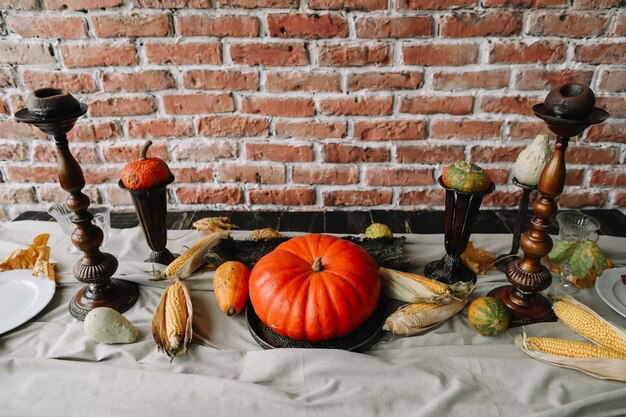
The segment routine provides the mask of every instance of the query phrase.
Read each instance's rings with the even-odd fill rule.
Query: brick
[[[455,145],[412,145],[408,146],[398,146],[396,150],[396,162],[409,164],[418,163],[431,163],[436,164],[457,162],[465,159],[464,155],[465,149],[463,146]]]
[[[5,180],[17,183],[56,183],[58,180],[58,173],[56,165],[50,166],[51,165],[29,164],[27,165],[12,165],[6,166],[4,171],[6,174]]]
[[[117,45],[95,44],[84,44],[82,45],[63,45],[59,47],[60,52],[65,66],[69,68],[80,67],[119,66],[129,66],[138,64],[134,45],[127,44]]]
[[[417,140],[426,139],[426,123],[422,121],[406,120],[378,121],[366,120],[368,121],[356,121],[354,128],[354,137],[361,140],[372,141],[399,140]]]
[[[218,3],[221,8],[226,7],[244,8],[248,9],[265,8],[293,9],[298,7],[298,0],[218,0]]]
[[[608,69],[602,70],[599,77],[598,88],[605,91],[614,92],[626,92],[626,69],[610,68],[612,69]]]
[[[80,145],[74,144],[70,144],[70,150],[77,161],[82,164],[92,164],[101,162],[96,152],[95,147],[90,144],[89,145],[81,144]],[[56,148],[53,142],[46,142],[44,143],[34,144],[32,159],[35,162],[51,162],[53,163],[57,161],[56,152]]]
[[[543,97],[535,96],[508,96],[504,97],[490,96],[481,96],[478,103],[478,107],[481,112],[511,114],[520,114],[530,116],[534,115],[532,108],[534,105],[543,102]]]
[[[111,98],[95,99],[89,103],[89,110],[91,117],[129,116],[153,114],[156,110],[156,105],[152,97],[109,97]]]
[[[0,161],[24,161],[29,159],[29,151],[26,143],[19,143],[2,141],[0,144]]]
[[[258,90],[259,78],[257,71],[234,71],[212,70],[190,70],[183,73],[183,84],[185,88],[190,89],[219,90],[230,90],[234,91],[241,90]]]
[[[7,15],[6,22],[11,31],[24,38],[44,38],[75,39],[87,37],[87,33],[84,19],[80,17],[53,17],[41,15],[37,16],[29,15]]]
[[[66,90],[71,93],[94,93],[97,89],[92,73],[75,73],[64,71],[39,71],[26,69],[22,74],[22,79],[26,89],[33,90],[46,87],[52,87]]]
[[[179,137],[192,136],[194,132],[192,121],[187,119],[143,119],[139,120],[130,120],[126,122],[127,130],[129,138],[150,138],[173,137]]]
[[[176,94],[163,96],[163,108],[166,114],[178,115],[232,112],[235,108],[233,99],[231,93],[219,93],[215,94]]]
[[[614,28],[612,32],[612,36],[626,36],[626,11],[622,11],[616,15],[615,20]]]
[[[302,122],[278,121],[275,125],[275,136],[282,137],[304,139],[327,139],[344,138],[347,133],[347,126],[345,122]]]
[[[624,7],[624,0],[574,0],[572,6],[576,9],[586,9],[593,10],[602,9],[617,8]]]
[[[261,143],[251,143],[245,143],[246,155],[246,160],[258,161],[260,160],[282,162],[310,162],[314,160],[313,148],[309,145],[291,145],[283,144]]]
[[[68,198],[68,193],[66,192],[57,185],[46,185],[42,184],[37,187],[38,200],[41,204],[42,202],[57,203],[65,203]],[[91,204],[102,204],[102,199],[99,191],[95,186],[86,185],[88,186],[81,191],[89,197]],[[131,204],[130,199],[130,194],[126,191],[119,189],[120,192],[122,192],[128,196],[129,200],[128,204]]]
[[[106,72],[102,74],[102,86],[104,91],[109,92],[118,92],[122,91],[133,92],[152,91],[170,89],[176,87],[176,82],[171,72],[164,70],[146,70],[144,71],[128,73],[117,72]]]
[[[49,44],[33,43],[33,44],[22,41],[11,41],[5,40],[0,43],[0,64],[29,65],[44,65],[57,63],[55,59],[52,55],[51,47]]]
[[[323,204],[326,206],[374,206],[391,204],[393,193],[389,190],[339,190],[337,191],[328,191],[323,193]]]
[[[223,16],[214,16],[203,14],[197,15],[183,15],[178,17],[178,29],[181,35],[186,36],[205,36],[228,37],[255,37],[259,35],[259,21],[256,17],[243,15]]]
[[[4,185],[0,189],[0,204],[29,204],[36,203],[35,189],[32,187],[16,186]]]
[[[397,0],[396,4],[398,9],[405,10],[440,10],[471,7],[476,6],[477,0]]]
[[[525,148],[522,146],[473,146],[470,152],[470,157],[473,162],[481,163],[498,162],[515,162],[519,154]]]
[[[25,10],[31,10],[39,8],[39,0],[0,0],[0,9]]]
[[[618,191],[615,194],[613,205],[617,207],[626,207],[626,192],[622,192]]]
[[[377,39],[386,38],[410,38],[428,36],[433,36],[433,19],[429,16],[413,16],[409,17],[364,17],[356,20],[356,33],[359,38]]]
[[[97,36],[101,38],[136,37],[158,37],[167,36],[170,32],[169,13],[133,13],[129,14],[118,14],[96,15],[91,17],[92,26]]]
[[[1,99],[0,102],[0,114],[9,114],[8,111],[8,109],[5,104]]]
[[[385,90],[416,89],[421,88],[423,77],[423,72],[415,71],[402,71],[398,72],[375,72],[353,73],[349,74],[348,79],[348,91],[367,90]]]
[[[172,173],[175,177],[178,184],[185,183],[209,183],[214,181],[214,174],[213,170],[209,167],[174,167],[170,166]]]
[[[314,205],[316,201],[316,197],[315,190],[308,188],[289,188],[285,189],[271,189],[249,190],[248,193],[251,204],[266,205],[279,205],[283,206],[304,205]]]
[[[488,71],[447,72],[437,72],[433,74],[432,87],[438,90],[449,90],[456,91],[476,88],[487,89],[496,89],[508,87],[509,74],[509,70],[490,70]]]
[[[567,51],[567,46],[565,42],[559,41],[544,40],[536,41],[495,41],[489,44],[489,63],[521,63],[559,63],[564,61]]]
[[[243,203],[244,197],[242,190],[238,187],[230,186],[226,187],[222,186],[215,186],[209,187],[202,185],[204,186],[192,186],[180,187],[175,190],[176,196],[180,203],[185,204],[219,204],[234,205]]]
[[[513,84],[515,89],[524,90],[550,90],[566,83],[578,83],[588,85],[590,84],[593,76],[593,70],[577,70],[573,69],[557,70],[551,70],[531,68],[525,68],[522,70],[517,70],[514,76],[514,80]]]
[[[586,165],[603,164],[614,164],[619,162],[619,148],[597,148],[586,146],[570,146],[567,151],[565,156],[567,164],[582,164]]]
[[[340,73],[335,73],[300,71],[293,71],[271,72],[266,74],[265,90],[269,92],[305,91],[310,92],[336,92],[340,91]]]
[[[110,8],[122,6],[125,0],[87,0],[89,1],[81,0],[43,0],[44,9],[55,10],[93,10]]]
[[[495,36],[510,36],[520,34],[522,26],[521,14],[509,11],[487,11],[483,13],[459,13],[443,16],[440,22],[440,35],[444,37],[472,37]]]
[[[105,122],[93,122],[77,123],[73,129],[68,134],[68,140],[72,142],[76,141],[87,142],[96,142],[102,140],[112,140],[122,138],[122,132],[121,127],[118,122],[107,121]]]
[[[34,126],[32,125],[21,123],[13,119],[0,119],[0,130],[2,139],[46,139],[47,135]]]
[[[537,36],[559,36],[571,38],[594,37],[601,35],[605,32],[608,20],[607,15],[597,14],[571,12],[565,13],[557,13],[553,11],[531,13],[528,19],[526,34]]]
[[[267,29],[270,36],[282,38],[301,38],[314,39],[333,38],[338,37],[342,38],[347,36],[348,32],[346,19],[342,16],[337,14],[301,14],[271,14],[267,16]]]
[[[507,184],[510,171],[510,168],[485,168],[485,170],[488,174],[493,183],[499,185],[503,185]]]
[[[606,203],[608,199],[608,195],[606,191],[573,190],[567,190],[560,196],[556,200],[560,207],[580,208],[585,207],[603,207]]]
[[[142,142],[138,142],[131,144],[126,143],[120,144],[112,144],[102,147],[102,156],[106,162],[130,162],[139,159],[141,148],[143,144]],[[169,161],[169,154],[167,150],[167,144],[163,143],[156,143],[151,146],[147,157],[154,158],[160,158],[165,161]]]
[[[433,170],[425,168],[406,168],[384,167],[367,167],[365,171],[364,178],[365,184],[372,186],[403,186],[430,185],[434,184]]]
[[[352,45],[345,44],[339,45],[322,45],[318,46],[318,62],[320,66],[341,67],[350,66],[387,65],[390,61],[389,51],[387,44],[379,43],[378,44]]]
[[[568,166],[566,173],[566,178],[565,185],[568,186],[581,185],[583,181],[585,173],[584,169],[569,168]]]
[[[435,66],[441,65],[450,66],[461,66],[476,63],[478,58],[478,45],[474,44],[425,44],[421,45],[408,45],[403,47],[402,51],[404,64],[412,65]]]
[[[522,195],[522,190],[516,187],[513,191],[506,189],[500,189],[496,188],[496,190],[483,198],[483,206],[494,207],[514,207],[518,206],[520,200]]]
[[[626,122],[616,122],[608,121],[601,124],[591,126],[587,131],[586,140],[593,142],[607,142],[626,143]]]
[[[387,0],[308,0],[308,8],[316,10],[339,10],[343,9],[350,10],[372,11],[379,10],[387,10]]]
[[[401,191],[398,197],[398,202],[400,206],[435,205],[443,205],[445,201],[445,195],[443,191],[439,189],[436,190],[432,189],[427,189],[423,190]]]
[[[567,0],[482,0],[483,6],[488,7],[525,7],[540,8],[544,8],[567,7]]]
[[[485,121],[465,119],[459,120],[433,119],[431,122],[431,137],[438,139],[479,139],[500,138],[502,131],[502,121]]]
[[[209,116],[198,119],[198,134],[213,137],[234,137],[267,136],[269,131],[268,123],[266,119],[256,118],[250,118],[239,116],[227,116],[223,117],[213,116]]]
[[[15,87],[15,79],[13,75],[13,74],[9,68],[0,68],[0,88]]]
[[[594,170],[591,172],[591,176],[589,180],[589,185],[594,186],[617,187],[626,187],[626,172],[615,170],[607,171],[609,170]]]
[[[472,113],[474,101],[474,97],[470,96],[447,96],[443,97],[437,96],[407,96],[402,98],[400,104],[400,112],[414,114],[432,114],[443,113],[455,115],[463,115]]]
[[[512,140],[521,139],[530,139],[535,138],[539,134],[544,134],[553,135],[549,130],[544,122],[540,121],[509,121],[507,123],[509,131],[507,137]]]
[[[390,162],[390,153],[388,148],[384,147],[365,147],[334,143],[324,145],[323,150],[323,158],[325,162],[338,163],[365,163]]]
[[[246,44],[234,44],[230,45],[230,53],[232,61],[236,64],[245,65],[284,66],[300,66],[309,64],[309,57],[306,45],[303,43],[248,43]]]
[[[325,115],[340,116],[359,115],[364,116],[387,115],[391,114],[392,110],[393,98],[390,96],[357,96],[355,97],[325,98],[319,99],[319,111]]]
[[[286,175],[284,165],[265,165],[245,163],[246,164],[234,163],[223,163],[218,166],[218,174],[220,182],[234,182],[247,183],[270,184],[281,184],[286,182]]]
[[[302,166],[294,166],[292,173],[292,182],[299,184],[317,184],[338,185],[355,184],[359,182],[359,168],[355,165],[349,166],[324,166],[320,167]]]
[[[575,58],[577,61],[592,64],[615,64],[626,63],[626,42],[616,43],[586,43],[575,47]]]
[[[132,201],[129,192],[118,187],[110,188],[110,187],[102,190],[106,197],[106,201],[111,205],[117,207],[128,206],[132,206]]]
[[[603,109],[609,113],[610,117],[615,118],[626,118],[626,106],[624,106],[624,98],[616,96],[602,96],[596,95],[596,106]]]
[[[178,142],[174,147],[172,151],[173,157],[180,162],[210,162],[219,161],[227,159],[236,159],[239,154],[238,146],[235,142],[226,140],[209,141],[207,140],[188,140]]]
[[[27,97],[21,94],[13,94],[8,96],[9,105],[12,110],[13,115],[14,114],[21,109],[26,107],[26,101]]]
[[[195,42],[175,43],[153,42],[147,42],[144,46],[144,48],[148,62],[156,64],[171,64],[182,65],[191,64],[222,65],[221,46],[218,42]]]
[[[211,8],[211,0],[135,0],[135,2],[139,7],[148,8],[165,8],[169,9],[182,8],[195,8],[204,9]]]
[[[300,117],[309,117],[315,115],[315,107],[312,99],[308,98],[281,98],[248,96],[241,99],[241,113],[260,114],[271,116]]]

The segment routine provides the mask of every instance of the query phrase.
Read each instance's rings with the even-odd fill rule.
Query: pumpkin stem
[[[323,270],[322,259],[322,257],[321,256],[317,256],[315,259],[313,264],[311,268],[313,272],[319,272]]]
[[[142,160],[146,160],[147,158],[147,154],[148,148],[152,145],[152,141],[148,139],[142,147],[140,153],[140,159]]]
[[[226,312],[227,316],[229,316],[229,317],[234,315],[235,313],[235,309],[231,306],[229,306]]]

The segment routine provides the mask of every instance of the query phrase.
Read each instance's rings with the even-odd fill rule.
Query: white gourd
[[[132,343],[137,339],[139,332],[132,323],[121,314],[115,310],[105,307],[100,307],[92,310],[86,316],[83,324],[84,328],[85,334],[98,343],[112,344],[125,343]]]
[[[520,153],[514,165],[513,172],[514,175],[520,183],[532,186],[538,183],[544,167],[552,156],[553,151],[550,145],[548,135],[538,135],[530,145]]]

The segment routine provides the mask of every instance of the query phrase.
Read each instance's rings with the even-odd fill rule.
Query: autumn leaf
[[[577,286],[581,288],[589,287],[594,285],[597,276],[601,275],[604,270],[612,267],[612,263],[604,254],[596,242],[590,241],[571,241],[559,240],[548,255],[549,262],[558,265],[569,264],[574,278],[572,282]],[[555,269],[553,264],[552,270],[557,269],[556,273],[560,272],[561,267]]]
[[[465,250],[461,256],[461,258],[467,267],[477,274],[484,274],[487,269],[496,269],[494,265],[496,258],[495,254],[485,250],[479,249],[474,246],[472,241],[469,241]]]

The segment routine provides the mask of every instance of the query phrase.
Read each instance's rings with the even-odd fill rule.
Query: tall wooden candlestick
[[[74,265],[73,274],[79,281],[89,284],[80,289],[70,302],[69,308],[71,315],[83,321],[88,312],[97,307],[109,307],[121,312],[125,311],[134,304],[138,296],[137,284],[111,278],[117,269],[118,261],[113,255],[99,251],[103,241],[103,231],[92,223],[93,216],[88,210],[90,199],[81,191],[85,186],[85,180],[81,167],[71,153],[68,146],[67,134],[73,127],[78,118],[86,113],[87,106],[79,102],[67,92],[57,89],[45,88],[34,91],[29,97],[26,108],[17,112],[15,116],[18,121],[34,125],[45,133],[54,137],[57,150],[59,179],[61,187],[70,194],[66,204],[74,214],[72,221],[76,227],[71,238],[73,245],[83,252],[83,258]]]
[[[555,199],[561,194],[564,188],[566,175],[565,154],[570,137],[580,135],[588,126],[603,122],[609,115],[605,111],[595,107],[595,95],[587,86],[576,84],[566,84],[551,91],[544,103],[533,106],[534,114],[546,122],[548,128],[558,136],[554,154],[544,168],[537,187],[541,196],[533,205],[534,216],[531,221],[531,229],[521,237],[520,244],[525,256],[518,262],[512,262],[507,267],[505,273],[511,285],[496,288],[488,294],[497,298],[504,303],[510,314],[510,325],[515,326],[557,320],[548,300],[539,293],[550,286],[552,278],[547,268],[541,264],[541,259],[552,250],[553,243],[548,233],[550,226],[550,217],[556,213],[558,209]]]

